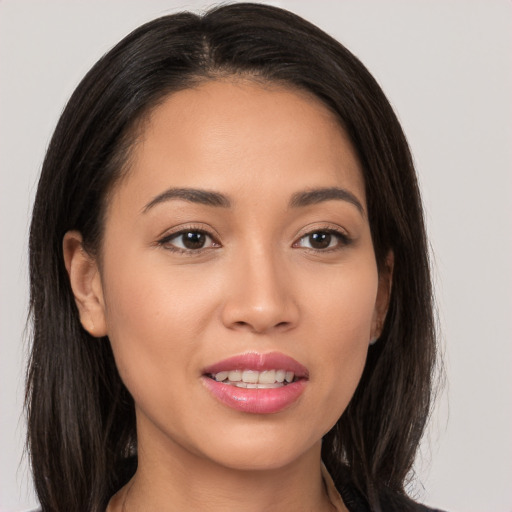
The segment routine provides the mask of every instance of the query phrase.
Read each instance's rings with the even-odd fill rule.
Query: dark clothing
[[[343,503],[350,512],[372,512],[368,502],[352,483],[348,471],[344,472],[343,477],[338,480],[338,485],[336,486],[326,467],[322,463],[322,475],[327,493],[331,501],[337,512],[344,510]],[[443,512],[417,503],[404,496],[397,496],[391,495],[386,498],[385,496],[380,496],[382,512]]]
[[[342,488],[340,490],[340,495],[345,505],[350,512],[371,512],[369,505],[356,489],[347,484]],[[421,504],[415,504],[411,503],[411,509],[415,512],[443,512],[438,509],[433,509]],[[384,505],[383,512],[402,512],[402,509],[397,507],[385,507]]]

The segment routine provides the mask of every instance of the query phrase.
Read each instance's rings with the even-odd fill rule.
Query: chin
[[[321,443],[321,436],[312,438],[301,433],[294,433],[282,427],[276,432],[274,428],[252,430],[248,428],[243,435],[225,432],[221,439],[215,438],[208,438],[208,449],[203,452],[210,459],[227,468],[243,471],[251,471],[274,470],[282,468],[292,463],[314,450],[320,451]]]

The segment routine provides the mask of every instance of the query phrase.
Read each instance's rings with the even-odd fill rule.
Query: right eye
[[[167,236],[160,240],[159,244],[166,247],[168,249],[180,252],[195,252],[212,247],[220,247],[207,232],[200,230],[195,230],[189,229],[177,232]]]

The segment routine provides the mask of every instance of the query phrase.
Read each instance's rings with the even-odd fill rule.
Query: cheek
[[[331,275],[330,279],[325,281],[325,286],[316,288],[309,296],[311,305],[307,313],[311,316],[311,336],[316,348],[316,355],[318,366],[316,381],[323,391],[318,395],[323,398],[315,404],[319,415],[324,414],[326,430],[330,429],[345,410],[360,380],[366,360],[377,293],[378,277],[376,268],[371,261],[367,264],[353,267],[350,272],[345,269]]]
[[[154,383],[164,380],[171,386],[192,363],[194,351],[200,338],[199,333],[205,328],[201,320],[204,316],[197,313],[208,310],[210,300],[208,295],[199,291],[195,280],[184,275],[177,279],[164,267],[151,264],[144,265],[144,259],[124,257],[123,261],[106,267],[105,272],[105,294],[106,314],[108,333],[120,375],[135,399],[141,382],[151,388]]]
[[[373,258],[363,257],[349,265],[341,266],[335,270],[326,269],[324,275],[317,273],[309,279],[303,293],[307,293],[308,301],[305,311],[309,318],[309,322],[317,329],[329,331],[328,339],[333,341],[332,350],[342,350],[354,348],[362,342],[368,343],[371,329],[372,320],[375,310],[378,287],[378,274]]]

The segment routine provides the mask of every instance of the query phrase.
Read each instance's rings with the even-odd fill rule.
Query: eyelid
[[[191,224],[184,225],[180,225],[164,232],[164,234],[159,236],[156,242],[156,245],[161,246],[172,252],[182,253],[190,255],[195,255],[211,249],[221,247],[218,236],[212,228],[203,225]],[[197,249],[190,249],[178,247],[169,243],[174,239],[179,237],[179,236],[190,232],[197,232],[205,235],[211,239],[214,245]]]
[[[351,238],[347,230],[340,225],[328,222],[322,222],[318,223],[312,223],[300,229],[295,238],[297,240],[309,234],[321,231],[326,231],[334,233],[347,238]]]
[[[296,237],[291,247],[301,248],[316,252],[320,252],[324,253],[341,249],[349,245],[353,242],[353,238],[349,235],[345,229],[338,225],[327,223],[326,224],[314,225],[309,225],[302,229]],[[320,232],[327,232],[337,237],[341,242],[334,247],[323,249],[318,249],[298,246],[299,242],[305,238],[315,233],[319,233]]]
[[[168,228],[161,232],[161,234],[157,235],[157,239],[161,239],[169,237],[185,232],[194,231],[203,232],[208,235],[217,240],[221,237],[214,228],[207,224],[200,222],[185,222],[170,228]]]

